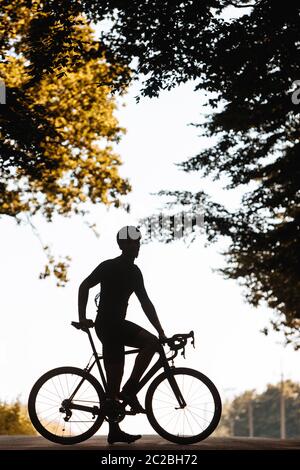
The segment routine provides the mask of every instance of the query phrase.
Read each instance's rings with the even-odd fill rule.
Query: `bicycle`
[[[122,421],[126,415],[134,414],[126,402],[121,402],[118,410],[114,417],[107,415],[104,407],[106,386],[106,380],[101,362],[103,357],[97,353],[91,332],[88,327],[82,327],[80,323],[72,322],[72,326],[87,333],[93,353],[88,363],[84,369],[69,366],[56,368],[42,375],[34,385],[30,393],[28,403],[29,416],[34,427],[42,436],[53,442],[63,444],[73,444],[81,442],[93,436],[99,429],[105,420]],[[208,437],[216,428],[220,420],[222,407],[219,392],[211,380],[199,371],[188,368],[174,366],[174,359],[181,349],[184,357],[185,347],[190,338],[194,347],[194,334],[192,330],[189,334],[176,334],[164,342],[171,348],[166,354],[163,345],[157,361],[139,382],[137,394],[161,368],[165,369],[162,373],[156,376],[150,384],[146,394],[145,407],[147,417],[154,430],[165,439],[178,444],[190,444],[198,442]],[[96,363],[102,384],[96,378],[91,372]],[[125,355],[138,353],[138,349],[125,350]]]

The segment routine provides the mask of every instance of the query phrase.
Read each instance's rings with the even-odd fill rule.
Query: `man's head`
[[[137,227],[133,226],[125,226],[118,231],[117,236],[117,242],[124,255],[129,255],[135,258],[138,256],[140,246],[141,232]]]

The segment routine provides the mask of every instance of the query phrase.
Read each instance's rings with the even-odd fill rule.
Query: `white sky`
[[[45,241],[52,243],[55,252],[73,256],[69,285],[64,288],[57,288],[53,279],[41,281],[37,277],[44,264],[44,255],[37,240],[29,227],[16,225],[13,219],[5,217],[0,218],[1,240],[0,251],[1,311],[0,350],[1,384],[0,398],[10,400],[19,395],[25,401],[34,382],[41,374],[54,367],[66,365],[84,366],[90,356],[86,335],[70,327],[70,322],[77,319],[77,292],[79,284],[99,262],[119,254],[114,235],[121,226],[137,222],[138,217],[147,215],[160,205],[160,201],[148,193],[171,188],[200,189],[204,187],[219,200],[224,200],[233,207],[239,199],[239,192],[231,196],[221,193],[220,186],[202,182],[198,174],[188,175],[178,170],[173,164],[196,154],[202,145],[196,129],[186,124],[199,121],[203,112],[201,95],[193,93],[192,85],[188,84],[172,91],[162,93],[159,99],[142,99],[138,105],[134,99],[137,91],[133,89],[125,98],[127,106],[118,109],[119,122],[129,130],[117,148],[124,162],[121,174],[129,177],[134,190],[128,198],[132,208],[131,214],[94,206],[90,219],[96,221],[101,235],[98,240],[79,217],[58,218],[50,225],[39,219],[34,220]],[[196,349],[188,348],[186,359],[178,361],[202,371],[214,381],[224,399],[250,388],[262,390],[266,384],[279,382],[282,369],[286,377],[299,382],[299,354],[279,344],[282,339],[279,335],[264,336],[258,331],[268,324],[272,312],[264,308],[254,309],[243,301],[242,292],[236,282],[225,280],[211,269],[221,266],[223,260],[219,254],[222,244],[204,248],[203,240],[200,236],[195,243],[189,246],[180,241],[166,246],[155,242],[142,247],[137,263],[143,272],[147,290],[156,308],[167,335],[194,330],[196,335]],[[154,332],[136,300],[131,298],[127,317]],[[134,432],[138,419],[141,432],[152,432],[144,416],[126,419],[124,430]],[[94,318],[95,309],[91,300],[88,317]],[[98,292],[96,288],[90,298]]]

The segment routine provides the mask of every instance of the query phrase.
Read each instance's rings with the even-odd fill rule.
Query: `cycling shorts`
[[[111,323],[96,319],[95,326],[96,333],[103,345],[103,356],[105,360],[112,362],[121,362],[124,360],[125,350],[125,346],[139,347],[136,341],[137,336],[142,332],[152,335],[148,331],[136,324],[125,319],[120,321]]]

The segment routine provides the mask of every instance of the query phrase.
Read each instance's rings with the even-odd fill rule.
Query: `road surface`
[[[225,438],[211,437],[196,444],[185,446],[171,443],[156,435],[145,435],[139,440],[132,444],[120,444],[108,445],[105,436],[99,436],[93,437],[82,443],[70,446],[64,446],[50,442],[39,436],[0,436],[0,452],[4,450],[12,451],[25,450],[31,451],[40,450],[52,451],[63,450],[90,450],[113,451],[118,450],[143,451],[152,450],[157,452],[172,451],[177,452],[183,450],[191,452],[197,451],[234,450],[262,450],[266,451],[277,450],[285,450],[300,451],[300,439],[296,440],[286,440],[262,438]]]

